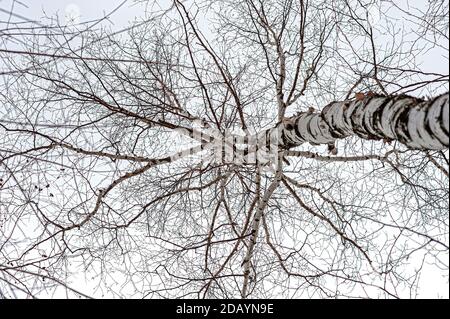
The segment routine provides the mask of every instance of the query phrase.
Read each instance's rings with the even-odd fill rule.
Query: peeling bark
[[[329,144],[339,139],[355,135],[368,140],[379,140],[398,141],[412,149],[431,150],[441,150],[449,147],[449,92],[428,101],[404,95],[394,96],[371,96],[361,100],[338,102],[334,102],[328,105],[320,112],[304,112],[282,122],[276,127],[270,130],[267,136],[271,137],[277,134],[281,134],[282,139],[279,139],[279,146],[285,149],[289,149],[300,145],[306,142],[313,144]]]

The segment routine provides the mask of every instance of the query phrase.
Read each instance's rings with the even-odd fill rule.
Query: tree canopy
[[[0,296],[11,298],[35,297],[228,298],[411,298],[448,293],[449,220],[448,1],[434,0],[409,6],[405,1],[347,0],[176,0],[168,1],[128,1],[143,8],[142,16],[125,28],[112,32],[105,23],[108,19],[67,24],[54,20],[19,22],[0,20]]]

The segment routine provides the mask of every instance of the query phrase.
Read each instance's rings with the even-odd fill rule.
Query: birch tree
[[[413,7],[401,1],[349,0],[318,1],[298,0],[176,0],[168,1],[135,1],[146,10],[131,26],[114,33],[97,21],[65,26],[56,21],[19,23],[2,21],[0,49],[0,296],[11,298],[35,297],[226,298],[413,298],[448,290],[449,130],[448,55],[448,1],[435,0]]]

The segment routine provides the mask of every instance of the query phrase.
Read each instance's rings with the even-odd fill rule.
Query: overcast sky
[[[0,0],[0,21],[22,22],[28,20],[36,21],[37,20],[44,24],[48,24],[47,18],[53,18],[58,17],[61,24],[67,24],[92,21],[110,14],[110,19],[103,22],[103,26],[108,26],[114,30],[118,30],[127,26],[135,20],[145,16],[145,11],[159,9],[154,7],[161,3],[165,4],[170,2],[166,0],[144,2],[132,0],[60,0],[56,1],[52,0],[23,0],[19,1],[15,0]],[[448,69],[448,57],[446,60],[446,64],[442,66],[442,50],[436,48],[427,52],[427,59],[422,60],[421,57],[417,57],[423,71],[428,72],[443,72],[443,69]],[[398,0],[395,2],[403,8],[410,10],[422,10],[426,2],[424,1],[416,1]],[[385,6],[381,0],[379,7],[375,6],[369,10],[372,13],[371,18],[374,22],[378,20],[380,15],[379,10]],[[7,14],[13,10],[14,16]],[[443,43],[443,47],[448,47],[448,43]]]
[[[113,11],[114,9],[119,8],[111,17],[111,21],[115,24],[108,23],[113,27],[122,27],[134,20],[136,16],[142,15],[144,5],[135,3],[131,0],[98,0],[94,1],[90,0],[60,0],[56,1],[52,0],[22,0],[21,2],[12,0],[0,0],[0,6],[1,10],[0,15],[1,20],[9,19],[9,15],[5,11],[13,11],[15,15],[11,17],[11,22],[20,22],[28,19],[33,21],[38,20],[45,24],[45,16],[50,17],[58,16],[61,22],[70,24],[71,21],[80,22],[85,22],[103,17]]]

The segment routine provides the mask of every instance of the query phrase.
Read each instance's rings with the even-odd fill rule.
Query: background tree
[[[394,298],[419,296],[431,270],[448,287],[448,48],[448,2],[435,0],[414,8],[400,1],[310,1],[304,0],[182,1],[161,1],[159,10],[148,1],[137,1],[148,8],[141,20],[120,32],[110,32],[94,22],[68,26],[9,23],[1,30],[0,155],[0,293],[6,297],[66,296],[71,297],[123,297],[266,298],[357,297]],[[430,60],[441,67],[441,72],[429,72]]]

